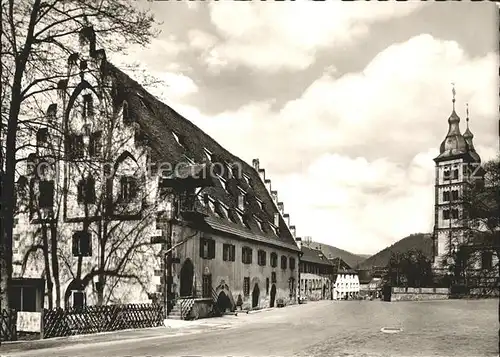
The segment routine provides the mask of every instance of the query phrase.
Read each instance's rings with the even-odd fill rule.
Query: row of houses
[[[13,278],[10,285],[10,306],[21,312],[34,312],[49,309],[125,303],[157,303],[166,305],[168,317],[186,318],[195,312],[197,317],[209,316],[213,304],[221,312],[238,308],[248,309],[296,303],[300,297],[312,299],[338,299],[355,296],[359,290],[357,275],[345,264],[303,245],[269,178],[257,158],[250,165],[228,151],[196,126],[156,98],[107,60],[104,50],[96,50],[94,37],[87,32],[80,53],[72,55],[68,63],[68,77],[59,81],[57,97],[46,106],[45,125],[33,128],[32,134],[20,143],[16,198],[17,203],[13,240]]]

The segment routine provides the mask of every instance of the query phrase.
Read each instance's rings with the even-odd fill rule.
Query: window
[[[267,295],[269,294],[270,282],[269,278],[266,278],[266,295]]]
[[[48,139],[48,128],[42,128],[37,131],[36,139],[37,145],[41,145],[47,143]]]
[[[455,169],[452,171],[453,175],[453,179],[458,179],[459,177],[459,170],[457,169]]]
[[[454,200],[454,201],[459,199],[459,194],[458,190],[454,190],[451,192],[452,196],[452,200]]]
[[[223,261],[230,261],[234,262],[235,260],[235,246],[230,244],[223,244]]]
[[[68,150],[67,154],[70,159],[78,159],[83,157],[84,155],[84,144],[83,135],[79,135],[73,134],[68,136]]]
[[[77,202],[80,203],[87,204],[91,204],[95,203],[95,181],[92,176],[88,176],[88,177],[79,181],[78,185]]]
[[[214,259],[215,257],[215,241],[211,239],[204,238],[200,238],[200,257],[204,259]]]
[[[290,257],[289,262],[290,269],[293,270],[295,269],[295,259],[292,257]]]
[[[450,179],[450,169],[446,168],[444,171],[444,179]]]
[[[450,211],[448,210],[443,210],[443,219],[446,220],[450,219]]]
[[[202,277],[202,297],[205,298],[210,298],[212,293],[212,275],[210,274],[204,274]]]
[[[492,252],[488,251],[484,251],[482,252],[481,253],[481,268],[487,270],[492,269],[492,260],[493,256]]]
[[[10,307],[18,311],[36,312],[39,310],[37,302],[37,290],[35,286],[12,286],[10,291],[9,298]]]
[[[91,233],[83,231],[78,231],[73,234],[72,241],[72,252],[73,256],[85,256],[87,257],[92,255],[92,246]]]
[[[92,157],[97,157],[101,156],[102,150],[102,133],[103,132],[99,131],[91,134],[89,141],[89,155]]]
[[[250,278],[248,277],[244,277],[243,288],[244,297],[245,296],[249,296],[250,290]]]
[[[47,208],[49,209],[53,207],[54,191],[54,182],[52,181],[40,181],[39,184],[39,208]]]
[[[72,298],[73,302],[72,307],[75,308],[81,308],[85,306],[85,302],[86,298],[85,293],[84,291],[72,291]]]
[[[128,202],[136,198],[138,191],[138,185],[137,180],[135,177],[129,176],[122,176],[120,180],[120,186],[119,201],[124,202]]]
[[[266,252],[263,250],[259,250],[258,253],[258,265],[263,266],[267,265],[266,264]]]
[[[87,94],[83,96],[83,117],[85,118],[89,118],[93,117],[94,113],[93,99],[91,94]]]
[[[270,263],[271,267],[277,267],[277,263],[278,259],[277,254],[273,252],[272,254],[271,252],[270,259]]]
[[[281,255],[281,269],[286,269],[287,267],[287,257],[283,255],[282,257]]]
[[[450,201],[450,193],[449,191],[445,191],[444,193],[443,191],[443,201],[446,202]]]
[[[277,282],[276,273],[277,272],[272,272],[271,275],[271,283],[275,283]]]
[[[252,249],[248,247],[243,247],[242,250],[242,262],[245,264],[251,264],[252,262]]]
[[[459,210],[457,209],[452,209],[451,212],[452,219],[458,219],[459,217]]]
[[[278,213],[274,213],[274,224],[275,226],[279,226],[279,215]]]

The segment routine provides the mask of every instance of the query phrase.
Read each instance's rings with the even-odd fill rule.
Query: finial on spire
[[[452,101],[453,105],[453,110],[455,110],[455,94],[456,96],[455,84],[454,82],[450,83],[452,84],[452,93],[453,97]]]
[[[469,106],[467,102],[466,105],[466,118],[467,124],[468,126],[469,118]]]

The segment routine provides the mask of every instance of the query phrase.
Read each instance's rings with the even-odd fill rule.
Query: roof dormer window
[[[246,182],[250,187],[251,185],[250,178],[247,174],[243,174],[243,177]]]
[[[122,118],[124,123],[126,124],[130,123],[130,117],[128,104],[125,100],[123,103]]]
[[[208,205],[211,210],[211,211],[215,213],[216,211],[216,207],[215,202],[210,196],[208,199]]]
[[[228,218],[229,216],[229,210],[227,206],[223,203],[219,201],[219,205],[218,205],[220,209],[219,212],[219,216],[222,218]]]
[[[212,152],[206,148],[204,148],[204,153],[208,161],[212,161]]]
[[[256,220],[257,224],[258,225],[260,230],[264,232],[263,224],[262,219],[261,221],[258,217],[254,216],[255,220]]]
[[[274,219],[273,223],[275,226],[279,226],[279,213],[274,213]]]

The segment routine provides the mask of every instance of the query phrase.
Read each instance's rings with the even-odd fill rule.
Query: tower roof
[[[467,125],[466,130],[463,135],[464,138],[468,147],[469,152],[476,162],[481,162],[480,156],[477,153],[474,147],[473,142],[474,135],[473,134],[470,130],[469,125],[469,108],[467,103],[466,114],[467,114],[466,121]]]
[[[453,97],[452,104],[453,102],[452,113],[448,119],[449,127],[448,133],[443,141],[440,146],[440,155],[437,157],[440,159],[449,158],[464,154],[468,152],[467,144],[465,139],[463,135],[461,134],[459,125],[460,121],[460,117],[458,115],[455,110],[455,89],[453,86],[452,94],[453,92]]]

